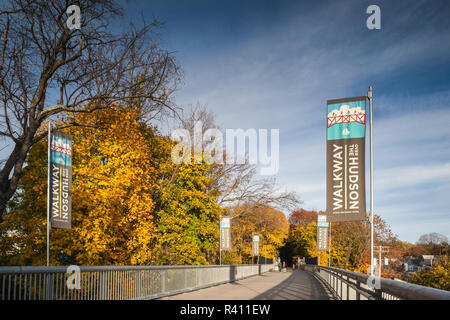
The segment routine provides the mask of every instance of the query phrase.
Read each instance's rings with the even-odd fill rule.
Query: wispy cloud
[[[365,95],[369,84],[374,85],[374,103],[375,191],[377,212],[383,216],[403,239],[415,241],[422,232],[444,232],[450,221],[450,197],[439,198],[450,179],[450,94],[448,77],[437,75],[450,68],[448,57],[450,53],[450,22],[444,12],[450,8],[447,1],[436,0],[431,7],[429,1],[380,1],[382,12],[382,30],[369,32],[365,26],[367,1],[293,2],[276,11],[258,13],[242,11],[239,22],[245,31],[223,37],[220,26],[208,31],[208,38],[199,51],[180,50],[186,74],[186,87],[178,93],[177,101],[185,105],[199,101],[207,104],[217,114],[218,120],[225,128],[280,128],[280,162],[279,183],[299,192],[307,208],[325,209],[325,108],[327,99]],[[433,210],[422,227],[420,214],[427,206]],[[228,22],[220,20],[223,28],[237,17],[238,12]],[[200,43],[201,34],[191,34]],[[206,22],[203,29],[209,29]],[[205,44],[210,43],[210,51]]]
[[[409,187],[407,188],[415,187],[419,187],[424,184],[446,182],[450,182],[450,162],[440,164],[434,164],[418,166],[409,166],[395,167],[379,170],[376,171],[376,185],[383,190],[388,190]]]

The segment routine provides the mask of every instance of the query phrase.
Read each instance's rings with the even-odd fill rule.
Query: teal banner
[[[328,104],[327,125],[327,139],[332,140],[358,138],[365,138],[365,100],[360,101],[352,101],[330,104]]]
[[[332,100],[327,100],[327,208],[328,222],[358,221],[366,219],[365,182],[365,138],[366,116],[366,96]]]

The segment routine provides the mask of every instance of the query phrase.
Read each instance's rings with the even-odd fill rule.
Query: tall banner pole
[[[373,250],[374,242],[374,224],[373,201],[374,192],[373,185],[373,119],[373,105],[372,86],[369,86],[368,96],[369,102],[369,109],[370,129],[369,133],[370,139],[370,229],[371,227],[370,234],[371,239],[370,244],[370,275],[373,276],[374,270],[373,266],[374,256]]]
[[[56,228],[71,229],[72,186],[72,137],[65,133],[52,129],[51,123],[49,123],[48,132],[48,165],[47,214],[47,266],[50,266],[50,234],[51,228]]]
[[[261,260],[261,253],[263,246],[263,240],[261,236],[261,246],[258,251],[258,264],[260,264]]]
[[[378,266],[379,270],[379,276],[381,279],[381,273],[382,269],[381,265],[382,265],[381,259],[382,255],[382,246],[379,246],[379,268]]]
[[[329,255],[329,260],[328,267],[331,267],[331,224],[332,224],[330,221],[329,226],[329,251],[328,249]]]
[[[50,231],[50,173],[51,175],[50,162],[51,142],[51,124],[49,120],[48,133],[48,175],[47,202],[47,247],[46,258],[46,262],[47,268],[49,265],[49,256],[50,258],[49,251]]]

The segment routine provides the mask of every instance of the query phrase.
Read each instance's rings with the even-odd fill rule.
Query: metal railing
[[[141,299],[154,299],[175,294],[186,292],[233,281],[264,273],[275,267],[273,264],[261,264],[257,265],[214,265],[180,266],[80,266],[78,275],[68,273],[68,267],[0,267],[0,300],[118,300]],[[69,289],[68,282],[78,285],[76,289]]]
[[[317,279],[325,284],[330,290],[336,299],[341,300],[450,300],[450,292],[443,290],[417,285],[398,280],[394,280],[382,278],[371,277],[368,275],[341,269],[321,266],[307,265],[304,270],[313,272]]]

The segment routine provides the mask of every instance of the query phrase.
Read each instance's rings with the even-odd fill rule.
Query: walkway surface
[[[327,292],[322,284],[310,273],[306,271],[296,270],[289,270],[285,272],[278,271],[265,273],[260,276],[255,276],[230,283],[162,298],[160,300],[329,300],[331,296]]]

